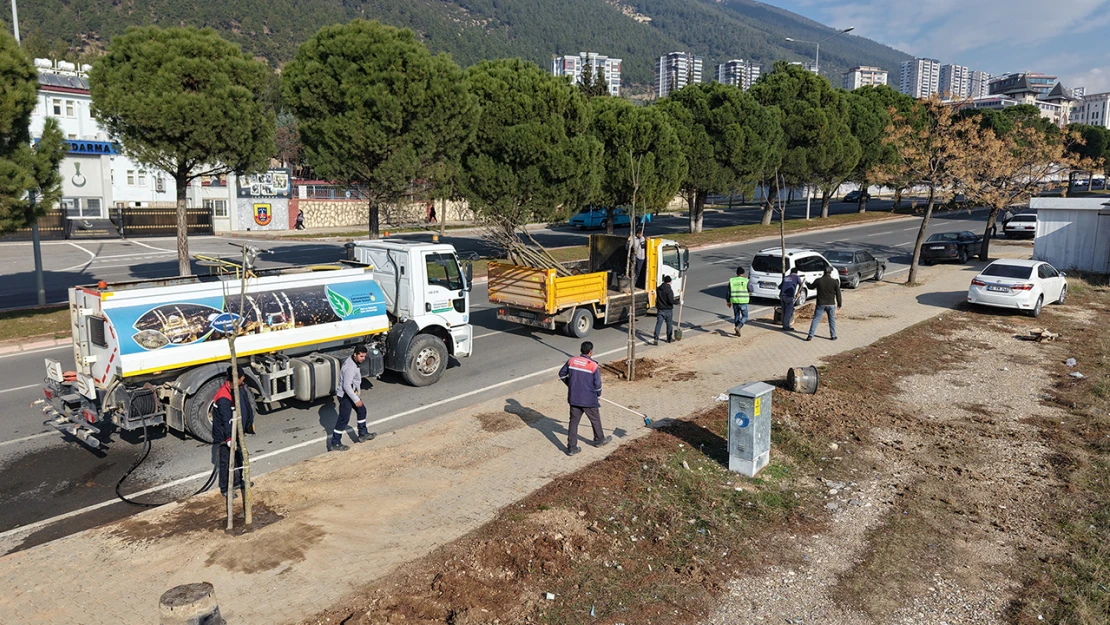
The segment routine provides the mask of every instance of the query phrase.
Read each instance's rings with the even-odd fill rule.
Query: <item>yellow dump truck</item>
[[[669,274],[676,297],[681,297],[689,258],[689,251],[674,241],[656,237],[647,238],[646,260],[642,278],[630,294],[626,277],[627,237],[612,235],[590,235],[589,261],[567,265],[575,274],[560,277],[555,269],[539,268],[492,262],[488,265],[488,296],[490,302],[497,305],[497,319],[553,330],[561,327],[568,336],[584,338],[596,324],[611,324],[627,319],[630,308],[638,315],[655,306],[655,289]]]

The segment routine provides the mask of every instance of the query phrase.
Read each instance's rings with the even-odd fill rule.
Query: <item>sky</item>
[[[856,27],[852,34],[875,40],[917,57],[936,58],[943,64],[953,63],[994,74],[1026,71],[1057,75],[1066,88],[1085,87],[1087,93],[1110,92],[1110,0],[911,0],[763,0],[835,28]]]

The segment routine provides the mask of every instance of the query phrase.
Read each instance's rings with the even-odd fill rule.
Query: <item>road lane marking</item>
[[[78,264],[56,271],[63,272],[71,271],[75,269],[83,269],[97,259],[96,254],[86,249],[75,243],[67,241],[66,243],[71,246],[86,253],[90,256],[89,260],[83,263]]]
[[[129,242],[152,250],[157,250],[157,251],[175,254],[177,253],[176,250],[169,250],[162,248],[160,248],[143,243],[143,242],[131,239],[127,241]]]
[[[72,349],[72,343],[33,350],[17,352],[12,352],[14,353],[0,355],[0,359],[34,354],[57,350],[60,349]]]
[[[893,231],[884,231],[886,232],[872,233],[874,234],[864,235],[867,237],[872,237],[885,235],[892,234],[895,232]]]
[[[31,384],[24,386],[0,390],[0,394],[22,390],[23,390],[39,386],[39,384]]]
[[[6,441],[0,442],[0,447],[30,440],[32,440],[49,436],[57,436],[61,434],[58,431],[53,430]]]

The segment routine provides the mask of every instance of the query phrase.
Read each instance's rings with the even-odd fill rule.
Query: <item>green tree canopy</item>
[[[775,63],[773,71],[760,77],[750,91],[754,98],[764,106],[776,106],[780,110],[786,145],[780,172],[785,183],[792,186],[832,180],[839,176],[846,177],[855,166],[859,156],[859,146],[848,126],[849,107],[847,102],[827,80],[800,67],[780,61]],[[772,200],[778,189],[773,189],[771,199],[765,209],[763,224],[770,224]]]
[[[781,162],[784,140],[778,111],[762,106],[750,95],[735,87],[714,82],[707,84],[693,84],[674,92],[659,105],[668,115],[680,139],[688,165],[681,188],[689,206],[691,232],[701,232],[704,207],[708,193],[724,193],[771,175]]]
[[[241,52],[239,47],[222,39],[211,29],[153,27],[129,28],[125,34],[112,39],[105,54],[95,62],[89,76],[94,116],[128,155],[140,163],[166,171],[176,182],[178,259],[180,275],[189,275],[190,269],[185,212],[187,186],[198,176],[230,173],[243,174],[265,170],[274,151],[274,113],[263,104],[270,72],[266,65]]]
[[[378,237],[380,202],[401,198],[414,179],[427,175],[439,162],[456,158],[472,137],[477,113],[475,98],[469,94],[462,70],[446,55],[433,56],[410,30],[402,30],[365,20],[356,20],[347,24],[324,27],[298,49],[295,59],[282,71],[285,100],[297,120],[303,148],[303,159],[320,177],[341,182],[362,184],[368,187],[370,237]]]
[[[891,111],[908,111],[912,108],[914,101],[912,97],[898,92],[886,85],[860,87],[848,94],[851,110],[850,127],[861,148],[860,158],[850,177],[859,183],[861,190],[866,191],[873,177],[872,173],[878,166],[893,163],[898,156],[895,148],[882,140],[892,125]],[[867,195],[860,193],[859,212],[866,212]]]
[[[680,142],[665,113],[657,107],[637,107],[622,99],[605,98],[595,100],[590,104],[593,110],[592,133],[603,146],[601,182],[597,200],[610,210],[608,225],[611,233],[613,223],[612,212],[615,207],[632,204],[635,198],[637,215],[659,210],[674,198],[687,171],[687,165]]]
[[[38,144],[32,148],[29,128],[31,116],[36,105],[38,85],[36,71],[13,37],[0,31],[0,233],[9,232],[29,226],[50,207],[57,203],[60,195],[60,178],[57,172],[58,165],[64,156],[64,141],[56,121],[48,118]]]
[[[567,207],[577,207],[596,193],[601,144],[589,134],[589,112],[586,100],[577,87],[518,58],[484,62],[469,69],[467,74],[471,90],[477,97],[482,111],[475,139],[462,157],[463,172],[459,180],[463,193],[477,213],[510,233],[533,219],[552,219]]]
[[[958,117],[962,119],[972,119],[978,122],[981,129],[994,131],[997,136],[1002,137],[1009,135],[1019,127],[1038,129],[1049,138],[1060,137],[1060,129],[1050,120],[1042,116],[1039,108],[1031,104],[1022,104],[1001,109],[985,109],[963,108],[958,113]]]
[[[1104,174],[1110,175],[1110,129],[1100,126],[1081,124],[1073,124],[1068,126],[1068,131],[1077,134],[1083,140],[1070,143],[1068,147],[1070,153],[1074,154],[1100,165]]]

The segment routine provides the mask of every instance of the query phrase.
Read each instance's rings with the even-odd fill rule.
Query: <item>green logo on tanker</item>
[[[325,287],[328,300],[333,310],[337,316],[344,318],[352,314],[354,307],[352,302],[344,296],[331,290],[329,287]]]

